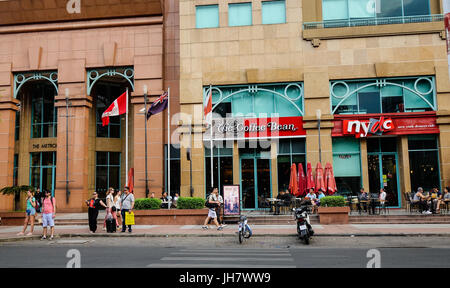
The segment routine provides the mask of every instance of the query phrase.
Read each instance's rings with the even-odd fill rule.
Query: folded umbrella
[[[308,162],[307,164],[306,181],[306,189],[308,193],[310,189],[315,189],[315,185],[314,180],[311,163]]]
[[[325,192],[324,174],[322,166],[319,161],[316,167],[316,171],[315,182],[316,191],[320,191],[321,190]]]
[[[335,192],[337,192],[337,188],[335,179],[332,164],[328,163],[327,163],[329,165],[328,174],[329,172],[329,177],[327,183],[326,190],[327,188],[327,195],[334,195]]]
[[[304,173],[303,165],[300,163],[298,163],[298,176],[299,174],[298,181],[298,196],[296,197],[300,196],[301,197],[306,195],[306,177]]]
[[[297,193],[298,189],[298,185],[297,172],[296,165],[293,163],[291,167],[290,181],[289,188],[291,194],[294,195]]]

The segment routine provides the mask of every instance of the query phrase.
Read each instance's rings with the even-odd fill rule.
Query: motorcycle
[[[294,209],[296,222],[297,222],[297,231],[299,239],[303,240],[306,245],[308,245],[310,241],[311,236],[315,235],[311,225],[308,213],[308,207],[306,206],[302,206],[302,207]]]
[[[239,243],[242,243],[244,239],[247,239],[251,237],[252,235],[252,231],[248,223],[247,217],[242,215],[241,217],[240,215],[239,226],[238,234],[239,238]]]

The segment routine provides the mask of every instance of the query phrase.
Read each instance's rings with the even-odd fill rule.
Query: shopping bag
[[[132,212],[125,212],[125,225],[135,225],[135,220],[134,213]]]

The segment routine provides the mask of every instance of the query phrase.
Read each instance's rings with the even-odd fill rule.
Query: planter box
[[[25,212],[0,212],[1,224],[3,226],[22,226],[24,222],[25,218]]]
[[[204,221],[208,214],[209,209],[205,208],[206,209],[176,209],[140,210],[134,210],[135,217],[135,221],[136,225],[203,225]]]
[[[350,211],[349,207],[319,207],[318,210],[320,222],[320,224],[324,225],[337,224],[348,224],[349,222],[349,211]]]

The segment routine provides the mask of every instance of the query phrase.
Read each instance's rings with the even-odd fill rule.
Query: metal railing
[[[399,17],[367,18],[362,18],[339,20],[330,20],[319,22],[307,22],[303,23],[303,29],[306,30],[316,29],[333,28],[355,27],[364,26],[375,26],[382,25],[401,24],[418,23],[433,22],[437,22],[444,21],[444,14],[437,14],[435,15],[406,16]]]

